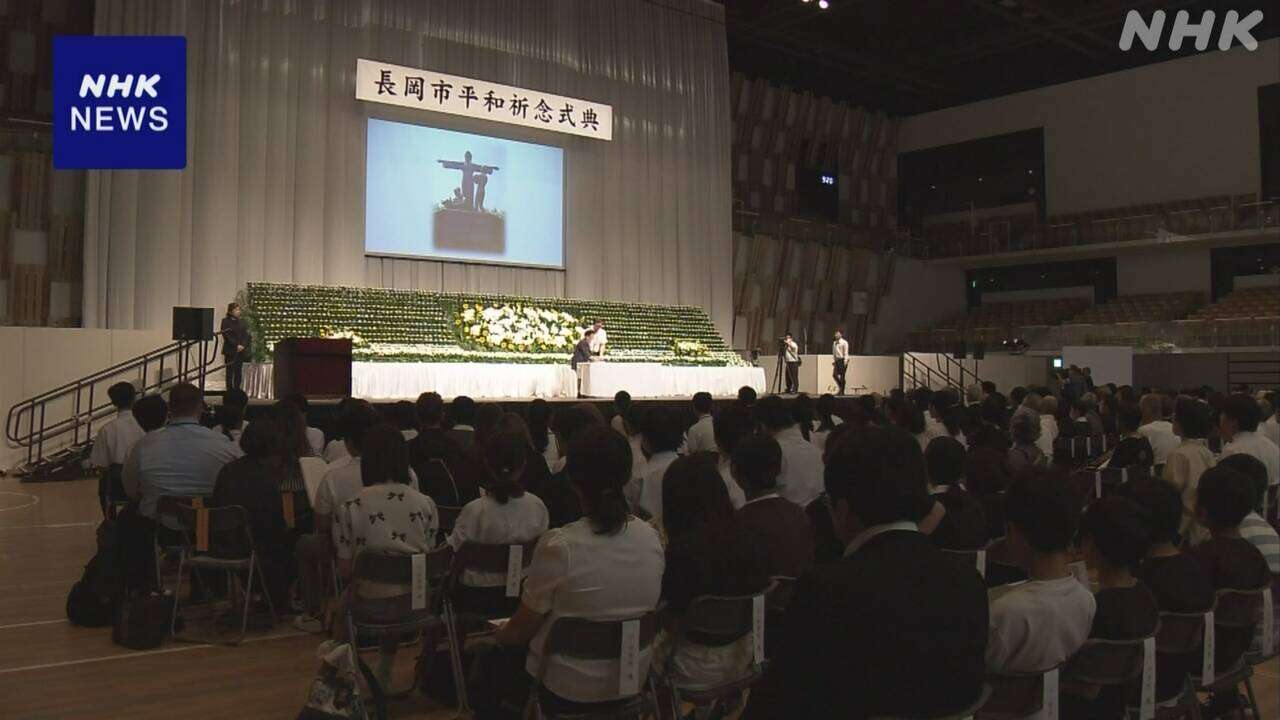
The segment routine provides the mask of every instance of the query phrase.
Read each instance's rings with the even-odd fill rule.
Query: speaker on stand
[[[200,354],[198,378],[198,385],[203,392],[205,379],[205,361],[209,342],[214,340],[213,319],[213,308],[174,306],[172,317],[172,339],[184,343],[179,361],[178,376],[179,381],[186,381],[190,366],[189,354],[191,347],[198,344]]]

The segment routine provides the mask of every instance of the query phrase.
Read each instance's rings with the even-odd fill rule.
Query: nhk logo
[[[1136,36],[1148,51],[1155,51],[1160,48],[1167,16],[1164,10],[1155,11],[1148,22],[1138,10],[1130,10],[1126,16],[1119,44],[1120,50],[1129,51]],[[1214,33],[1216,14],[1211,10],[1205,10],[1198,23],[1191,23],[1189,11],[1177,11],[1171,30],[1168,35],[1168,48],[1172,51],[1180,50],[1185,40],[1191,38],[1195,40],[1194,48],[1202,52],[1208,48]],[[1231,10],[1224,14],[1218,36],[1218,49],[1226,51],[1236,42],[1250,51],[1256,50],[1259,44],[1250,32],[1265,18],[1262,10],[1255,10],[1242,18],[1237,11]]]
[[[186,166],[186,41],[184,37],[61,36],[54,39],[54,164],[59,168],[138,169],[180,169]]]

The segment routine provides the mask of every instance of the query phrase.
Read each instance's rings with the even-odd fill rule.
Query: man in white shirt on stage
[[[790,333],[786,333],[783,340],[784,345],[785,381],[785,393],[790,394],[798,393],[798,378],[800,362],[798,345]]]
[[[603,357],[608,340],[603,321],[598,319],[593,326],[594,334],[591,339],[590,348],[592,356],[599,357]]]
[[[835,330],[832,348],[833,366],[833,377],[838,389],[838,395],[845,395],[846,379],[847,361],[849,354],[849,347],[840,330]]]

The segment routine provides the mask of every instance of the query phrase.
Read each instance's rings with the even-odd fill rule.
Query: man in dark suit
[[[815,569],[799,580],[785,620],[787,629],[761,698],[753,690],[748,717],[865,718],[873,716],[928,717],[959,713],[977,700],[982,689],[988,618],[986,594],[979,574],[944,557],[915,526],[928,502],[922,454],[915,439],[900,430],[872,426],[846,433],[829,449],[824,482],[835,532],[847,546],[842,560]]]
[[[469,453],[442,428],[445,412],[443,399],[438,393],[428,392],[420,395],[416,403],[419,432],[408,444],[410,464],[418,478],[421,492],[429,496],[440,506],[459,507],[478,497],[484,471]]]
[[[595,334],[595,329],[588,329],[584,334],[582,338],[575,346],[571,360],[571,368],[577,370],[579,363],[588,362],[592,359],[591,346],[591,342]]]
[[[475,432],[474,425],[477,409],[475,401],[467,396],[458,396],[453,401],[449,410],[449,415],[453,426],[447,432],[448,437],[465,450],[473,447]]]

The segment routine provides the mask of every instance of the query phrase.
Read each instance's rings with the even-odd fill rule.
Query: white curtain
[[[723,8],[705,0],[97,0],[97,34],[180,34],[188,38],[188,165],[184,171],[97,171],[89,173],[86,204],[84,320],[88,327],[155,328],[168,326],[172,305],[222,306],[250,280],[598,298],[703,306],[727,338],[732,324],[729,89]],[[562,145],[567,155],[566,271],[555,271],[365,257],[363,251],[365,123],[371,115]],[[404,111],[368,108],[354,99],[354,70],[358,56],[610,103],[615,113],[614,141],[605,142]]]

